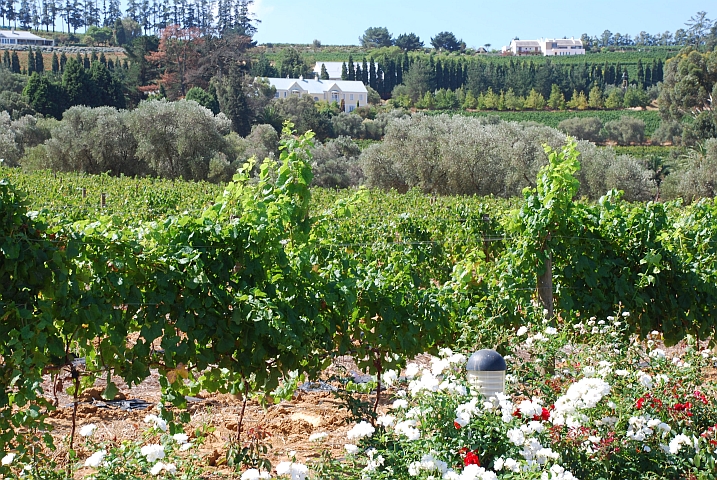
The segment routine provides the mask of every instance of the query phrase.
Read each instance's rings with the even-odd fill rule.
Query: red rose
[[[464,465],[466,466],[471,465],[475,465],[480,466],[480,463],[478,455],[474,452],[468,451],[465,456],[464,461]]]

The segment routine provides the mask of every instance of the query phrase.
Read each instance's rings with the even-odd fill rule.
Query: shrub
[[[674,120],[662,120],[658,128],[656,129],[651,138],[651,143],[658,144],[670,143],[676,145],[680,143],[683,129],[681,124]]]
[[[333,133],[338,136],[346,136],[354,138],[364,138],[365,134],[365,130],[362,117],[356,114],[351,113],[341,112],[341,113],[331,118]]]
[[[717,139],[710,139],[705,141],[702,147],[690,149],[684,157],[682,166],[664,180],[663,185],[663,191],[666,198],[682,198],[689,202],[701,198],[714,198],[717,193]]]
[[[645,140],[645,124],[642,120],[627,116],[623,116],[618,120],[607,122],[604,127],[606,140],[615,141],[619,145],[642,144]]]
[[[341,136],[336,139],[330,140],[323,144],[318,144],[311,150],[313,157],[312,166],[313,176],[312,185],[327,188],[346,188],[360,185],[363,180],[363,173],[358,160],[361,153],[360,149],[349,137]]]
[[[408,118],[399,118],[390,123],[383,142],[369,147],[360,156],[368,186],[404,191],[416,187],[427,193],[462,195],[496,195],[507,197],[520,195],[523,188],[532,184],[539,168],[548,161],[542,145],[547,144],[555,148],[565,143],[565,136],[559,131],[542,125],[507,122],[492,123],[495,119],[443,115],[431,116],[418,114]],[[618,160],[612,150],[604,152],[588,142],[580,142],[581,161],[586,169],[581,175],[581,195],[598,198],[611,188],[625,189],[628,197],[638,199],[651,198],[653,187],[649,172],[630,156]]]
[[[579,140],[585,140],[593,142],[599,142],[601,139],[601,131],[603,127],[602,121],[597,117],[575,117],[561,121],[558,125],[558,129]]]

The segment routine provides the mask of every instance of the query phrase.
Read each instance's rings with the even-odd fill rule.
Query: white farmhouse
[[[526,55],[562,56],[569,55],[582,55],[586,53],[581,40],[572,38],[568,39],[547,39],[543,38],[536,40],[513,40],[509,47],[503,47],[503,52],[507,54],[509,52],[516,56]]]
[[[368,93],[364,84],[360,81],[323,80],[305,79],[301,77],[299,79],[281,78],[266,78],[270,85],[276,88],[275,98],[286,98],[292,95],[301,97],[307,95],[312,97],[315,101],[324,100],[330,102],[335,102],[343,106],[343,111],[348,112],[353,111],[356,107],[367,105],[368,101]]]
[[[313,71],[316,78],[320,78],[321,73],[322,65],[325,65],[330,80],[341,80],[342,67],[344,63],[346,63],[348,69],[348,62],[321,62],[317,62],[314,67]],[[361,63],[355,62],[354,67],[360,66]]]
[[[23,45],[40,46],[54,46],[54,40],[41,37],[25,31],[17,31],[13,29],[11,30],[0,30],[0,46],[19,46]]]

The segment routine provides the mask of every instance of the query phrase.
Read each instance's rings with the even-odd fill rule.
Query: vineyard
[[[73,381],[69,392],[76,396],[105,377],[104,397],[113,398],[117,392],[112,376],[136,385],[158,368],[169,433],[178,435],[187,419],[187,398],[205,392],[229,393],[259,400],[289,398],[299,378],[315,379],[337,356],[352,355],[361,371],[375,376],[378,388],[371,428],[378,428],[375,415],[383,375],[401,368],[415,355],[449,347],[469,351],[480,345],[510,351],[515,330],[530,323],[530,312],[547,310],[549,327],[571,328],[592,315],[603,319],[619,311],[629,312],[620,335],[646,337],[660,331],[667,346],[689,337],[697,342],[713,337],[717,322],[717,202],[629,204],[612,191],[595,204],[574,201],[579,165],[574,144],[549,153],[550,162],[521,200],[465,197],[431,197],[412,191],[402,196],[393,192],[310,190],[309,134],[285,141],[279,163],[263,162],[259,178],[250,178],[251,164],[225,187],[194,183],[42,173],[26,174],[4,168],[0,172],[0,331],[5,340],[0,348],[0,446],[14,456],[0,468],[0,476],[11,473],[13,457],[31,459],[53,405],[40,387],[47,372],[68,372]],[[488,447],[482,452],[484,465],[499,459]],[[248,462],[245,453],[236,457],[239,466],[264,465]],[[74,358],[84,358],[85,368],[80,372]]]
[[[655,111],[615,110],[610,111],[604,110],[596,111],[534,111],[511,112],[505,111],[489,111],[467,112],[461,111],[455,112],[456,114],[479,117],[484,116],[497,116],[506,121],[531,121],[546,125],[553,128],[557,128],[559,123],[564,120],[571,118],[576,118],[597,117],[604,123],[615,120],[619,120],[622,116],[627,116],[639,119],[645,122],[645,134],[649,138],[660,125],[660,117],[659,112]],[[434,111],[426,111],[425,114],[440,114],[446,112]]]

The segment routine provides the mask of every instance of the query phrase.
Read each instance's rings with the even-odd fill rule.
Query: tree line
[[[112,28],[124,17],[130,18],[140,26],[144,35],[155,34],[170,25],[178,25],[182,28],[198,28],[203,32],[225,32],[229,29],[250,37],[256,32],[255,19],[249,10],[254,0],[128,0],[125,11],[122,11],[120,0],[29,0],[0,0],[0,19],[3,27],[19,27],[26,30],[33,29],[55,32],[59,26],[60,31],[74,32],[92,27]]]

